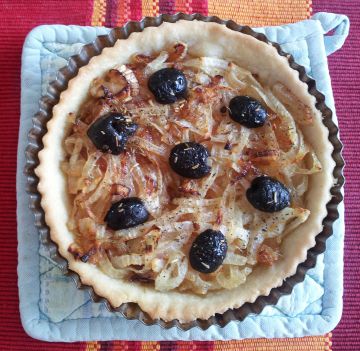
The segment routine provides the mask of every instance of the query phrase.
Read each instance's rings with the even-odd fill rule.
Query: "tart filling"
[[[80,260],[94,264],[111,277],[151,284],[157,290],[164,291],[174,289],[205,295],[209,290],[232,289],[244,283],[256,264],[271,265],[281,257],[280,243],[283,237],[307,219],[310,211],[305,208],[303,196],[308,189],[308,176],[321,170],[321,165],[314,151],[305,141],[298,124],[312,124],[312,116],[306,114],[306,108],[296,115],[291,115],[280,99],[293,104],[298,103],[290,91],[277,90],[262,84],[247,70],[230,61],[212,57],[194,57],[188,54],[186,43],[175,43],[172,47],[153,56],[135,55],[128,64],[114,67],[103,76],[92,80],[89,97],[77,114],[71,113],[69,118],[73,124],[71,133],[65,140],[67,159],[61,164],[68,181],[68,191],[71,196],[72,210],[68,226],[75,236],[75,243],[68,248]],[[228,247],[216,258],[222,242]],[[207,233],[217,233],[222,239],[217,241]]]
[[[175,24],[148,29],[127,41],[129,46],[139,38],[136,49],[140,49],[141,39],[158,30],[169,38],[160,49],[149,52],[130,50],[127,59],[117,60],[108,50],[93,61],[111,57],[113,64],[101,68],[101,74],[87,74],[81,100],[60,111],[65,133],[58,136],[63,150],[57,160],[63,174],[62,197],[66,207],[66,224],[69,235],[51,234],[61,243],[60,248],[84,282],[89,282],[116,306],[124,301],[138,302],[143,309],[155,317],[188,321],[198,318],[207,318],[213,314],[255,299],[260,293],[278,285],[288,276],[289,245],[299,245],[299,253],[292,261],[292,270],[299,264],[319,231],[329,195],[324,191],[319,199],[321,211],[309,201],[317,193],[312,190],[317,178],[329,190],[332,176],[318,176],[331,169],[331,145],[326,139],[326,131],[313,105],[312,97],[303,98],[283,79],[275,80],[266,73],[273,65],[255,68],[244,59],[225,54],[212,55],[212,49],[197,50],[189,38],[191,26],[200,26],[208,40],[215,33],[253,45],[254,55],[274,49],[242,34],[233,32],[219,25],[181,21]],[[47,193],[42,185],[48,150],[45,146],[39,169],[40,183],[47,220],[51,217],[45,205]],[[180,310],[187,309],[205,297],[213,303],[207,312],[205,305],[186,312]],[[324,150],[309,133],[310,129],[320,129]],[[301,242],[301,232],[314,216],[317,222]],[[293,79],[286,62],[280,62],[277,69]],[[160,301],[165,294],[181,302],[178,308],[171,306],[170,300]],[[258,280],[263,274],[273,275],[273,280]],[[158,297],[155,308],[149,307],[149,300]],[[294,85],[305,95],[303,83],[299,82]],[[106,281],[111,287],[107,290],[99,285]],[[273,52],[274,63],[283,60]],[[94,282],[90,275],[95,270],[98,281]],[[183,33],[178,39],[175,26]],[[55,224],[51,226],[52,232],[59,232]],[[171,28],[171,34],[165,34],[165,27]],[[240,289],[247,290],[241,297]]]

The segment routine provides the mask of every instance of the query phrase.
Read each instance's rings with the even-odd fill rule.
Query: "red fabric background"
[[[360,350],[360,286],[359,282],[360,252],[360,200],[359,196],[360,178],[359,170],[360,158],[359,146],[360,128],[360,20],[360,0],[339,0],[335,1],[321,0],[313,0],[313,12],[324,11],[344,14],[350,17],[350,34],[343,48],[329,57],[329,65],[341,135],[341,139],[344,145],[343,154],[346,162],[345,175],[346,180],[345,189],[345,218],[346,224],[344,269],[344,310],[342,320],[333,333],[333,350]]]
[[[81,350],[84,344],[50,344],[33,340],[25,334],[20,324],[16,275],[17,256],[16,247],[16,192],[15,185],[17,142],[20,108],[20,74],[22,45],[27,32],[37,25],[59,23],[85,25],[91,22],[92,0],[46,0],[20,0],[16,1],[0,0],[0,110],[2,123],[0,138],[0,288],[0,350]],[[359,254],[360,244],[360,230],[359,223],[360,199],[358,193],[360,177],[358,171],[360,160],[359,144],[360,118],[360,100],[359,96],[360,74],[360,61],[359,57],[360,47],[360,5],[359,1],[343,0],[332,1],[314,0],[314,11],[327,11],[348,14],[351,21],[351,33],[343,49],[330,57],[330,71],[332,78],[338,117],[340,121],[341,136],[345,146],[344,154],[347,164],[345,173],[347,182],[345,187],[346,191],[345,201],[346,207],[345,272],[345,303],[342,321],[333,333],[334,350],[360,350],[359,329],[360,321],[359,278],[358,271],[360,264]]]
[[[48,0],[31,0],[7,1],[0,0],[0,115],[2,125],[0,139],[0,260],[0,350],[49,350],[49,344],[37,341],[27,336],[21,327],[19,313],[16,269],[17,265],[16,190],[15,185],[18,131],[20,112],[20,76],[22,47],[26,34],[34,27],[41,24],[75,24],[84,25],[89,23],[92,10],[92,1]],[[61,351],[66,350],[79,350],[79,345],[52,344],[51,350]]]

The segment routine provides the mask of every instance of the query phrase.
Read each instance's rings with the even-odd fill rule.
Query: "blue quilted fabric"
[[[108,312],[103,304],[92,303],[87,292],[77,290],[72,280],[63,276],[59,268],[52,262],[46,249],[39,244],[38,235],[33,223],[33,216],[27,207],[28,199],[24,194],[25,182],[22,171],[24,166],[24,149],[26,145],[26,135],[31,127],[31,118],[38,108],[38,101],[41,95],[45,94],[49,83],[54,80],[58,70],[65,65],[70,56],[79,53],[84,43],[91,42],[98,35],[107,33],[108,29],[102,28],[52,25],[37,27],[28,36],[25,42],[23,52],[22,75],[21,124],[19,139],[18,174],[17,180],[18,194],[18,221],[19,263],[18,267],[21,317],[24,328],[28,334],[36,338],[51,341],[109,340],[115,339],[132,340],[219,340],[262,337],[289,337],[322,334],[334,328],[340,318],[342,306],[343,239],[344,231],[343,205],[340,206],[340,219],[335,223],[333,236],[328,240],[326,253],[319,256],[316,267],[308,272],[303,283],[298,284],[290,295],[282,297],[276,306],[267,306],[260,315],[251,315],[242,322],[233,322],[223,329],[212,327],[206,332],[196,329],[185,332],[176,329],[164,330],[157,326],[147,327],[136,321],[127,321],[118,314]],[[257,29],[266,34],[270,40],[278,42],[284,50],[294,55],[296,61],[304,66],[309,74],[316,79],[318,89],[325,94],[328,106],[335,112],[326,56],[341,47],[348,33],[349,23],[345,16],[331,14],[319,13],[309,20],[294,24],[277,27]],[[324,36],[330,29],[335,29],[335,36]]]

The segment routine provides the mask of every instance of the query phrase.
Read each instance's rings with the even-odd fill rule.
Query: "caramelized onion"
[[[89,101],[85,102],[81,115],[70,114],[69,119],[72,129],[64,144],[67,157],[61,167],[66,175],[73,208],[68,224],[69,229],[75,233],[78,245],[71,246],[72,253],[80,257],[90,248],[95,247],[94,263],[106,274],[115,279],[128,279],[142,283],[152,283],[158,291],[176,290],[193,292],[203,295],[213,290],[235,288],[244,283],[256,264],[273,264],[281,255],[278,248],[268,246],[268,241],[280,242],[282,238],[308,219],[310,213],[304,206],[304,195],[308,189],[308,176],[321,170],[321,164],[316,154],[306,143],[298,125],[312,123],[311,111],[290,91],[279,83],[270,88],[262,85],[256,75],[232,62],[212,57],[193,58],[189,55],[187,45],[177,42],[169,51],[161,51],[158,56],[135,55],[131,64],[116,66],[92,82]],[[117,156],[101,153],[87,140],[86,131],[92,121],[110,110],[128,114],[139,126],[137,134],[129,138],[125,152]],[[215,272],[205,276],[189,267],[186,255],[193,240],[199,233],[208,229],[221,230],[226,237],[229,249],[222,266]],[[275,215],[254,210],[243,195],[253,178],[265,173],[284,182],[292,194],[292,204]],[[194,141],[204,144],[210,151],[211,174],[201,179],[184,179],[173,173],[168,164],[169,151],[176,143]],[[189,83],[187,96],[170,106],[151,101],[143,84],[151,74],[165,67],[174,67],[182,69]],[[143,200],[150,214],[149,221],[132,228],[114,231],[106,227],[104,217],[112,202],[128,196],[138,196]],[[229,118],[227,107],[231,99],[238,95],[248,95],[260,101],[266,108],[269,115],[268,123],[255,131],[239,125]]]

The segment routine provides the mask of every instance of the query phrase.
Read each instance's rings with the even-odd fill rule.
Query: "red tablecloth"
[[[329,57],[329,63],[338,119],[339,119],[340,134],[344,147],[343,154],[346,162],[345,173],[346,182],[345,187],[345,217],[346,229],[345,233],[344,284],[344,312],[340,323],[333,333],[333,350],[360,350],[360,285],[359,281],[360,259],[360,174],[359,170],[360,158],[359,146],[360,134],[360,0],[313,0],[313,12],[324,11],[345,14],[350,17],[350,34],[342,49]]]
[[[113,343],[106,343],[82,346],[78,344],[50,344],[34,340],[27,336],[22,329],[19,318],[16,270],[17,261],[15,179],[18,129],[20,110],[20,82],[21,48],[26,34],[36,25],[53,23],[87,25],[92,24],[94,4],[106,3],[110,7],[115,1],[109,0],[59,0],[0,0],[0,109],[2,125],[0,135],[0,299],[0,350],[78,350],[82,349],[95,350],[125,350],[125,344],[117,344],[115,349]],[[345,145],[344,154],[347,164],[345,172],[346,180],[345,192],[346,218],[345,263],[345,282],[344,313],[341,322],[333,333],[333,350],[360,350],[359,331],[360,301],[358,268],[360,264],[359,252],[360,246],[360,229],[359,225],[360,197],[358,191],[360,186],[358,168],[360,161],[359,143],[360,127],[360,57],[360,2],[356,0],[314,0],[313,7],[315,11],[327,11],[349,15],[351,23],[351,32],[346,44],[341,50],[330,57],[330,69],[341,132],[341,138]],[[207,11],[208,6],[216,10],[216,0],[204,1],[192,0],[183,3],[193,5],[192,10]],[[233,347],[237,349],[258,350],[252,343],[243,343]],[[214,349],[214,344],[198,343],[193,347],[199,350]],[[151,350],[151,345],[142,346],[138,343],[133,343],[134,349]],[[287,343],[282,349],[291,350],[296,349]],[[171,346],[162,343],[161,349],[170,350]],[[104,18],[105,22],[117,21],[118,19]],[[223,350],[222,344],[216,344],[215,349]],[[130,11],[130,15],[138,16],[138,12]],[[184,350],[179,343],[175,349]],[[303,350],[315,350],[308,347]],[[224,6],[225,1],[219,1]],[[295,16],[289,19],[297,20]],[[154,345],[154,350],[160,345]]]

